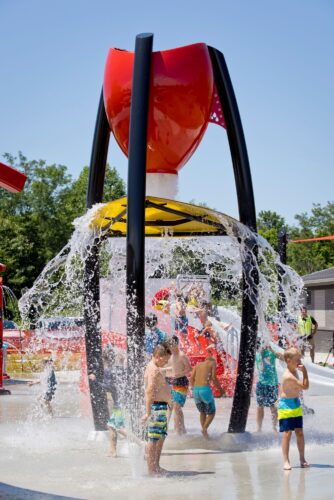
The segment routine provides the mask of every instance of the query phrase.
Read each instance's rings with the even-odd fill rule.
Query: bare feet
[[[285,462],[283,468],[283,470],[287,471],[291,470],[291,466],[289,462]]]
[[[209,435],[208,434],[207,429],[202,429],[202,431],[201,431],[203,436],[205,439],[209,439]]]
[[[169,474],[169,471],[165,469],[161,468],[163,467],[158,466],[156,470],[150,471],[149,472],[149,476],[156,477],[163,477]]]
[[[301,468],[306,468],[310,467],[309,463],[304,459],[305,460],[302,460],[300,464]]]
[[[181,436],[186,434],[187,433],[186,429],[179,429],[181,430],[177,430],[176,433],[178,436]]]
[[[116,458],[117,456],[117,452],[115,451],[110,451],[107,456],[109,457]]]
[[[158,471],[161,475],[165,475],[169,473],[169,471],[159,466],[158,467]]]

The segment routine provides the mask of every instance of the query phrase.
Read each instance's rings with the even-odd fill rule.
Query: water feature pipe
[[[99,259],[100,239],[96,238],[88,252],[85,263],[84,296],[85,342],[86,351],[87,369],[88,374],[93,373],[96,377],[96,381],[89,380],[90,397],[95,429],[97,431],[102,431],[107,429],[106,424],[109,416],[106,393],[101,385],[103,378],[102,345],[100,327],[100,297],[99,280],[100,276],[99,267]],[[91,156],[89,176],[86,204],[87,209],[91,208],[94,204],[102,202],[105,175],[110,133],[108,122],[106,116],[102,90],[100,98],[96,122]]]
[[[252,250],[256,255],[256,247],[255,238],[247,236],[245,242],[245,256],[243,264],[243,280],[242,317],[240,337],[240,347],[237,378],[228,431],[234,433],[245,431],[252,389],[254,368],[258,319],[256,308],[257,302],[257,293],[258,277],[256,269],[256,263],[251,255]],[[251,174],[245,139],[237,103],[225,59],[222,53],[213,47],[208,47],[211,59],[217,91],[224,115],[234,171],[240,221],[252,230],[256,232],[256,213]],[[249,283],[253,283],[250,291]]]
[[[143,391],[143,376],[145,325],[144,321],[145,311],[145,206],[146,184],[146,161],[150,76],[153,34],[141,34],[136,36],[130,118],[128,168],[127,236],[126,247],[127,262],[126,275],[127,336],[128,354],[128,382],[131,431],[140,436],[140,417],[142,413]]]
[[[239,241],[243,244],[243,306],[239,363],[237,380],[229,428],[229,432],[244,432],[246,425],[253,379],[258,318],[256,313],[258,277],[255,258],[251,254],[257,250],[255,237],[252,236],[252,231],[256,231],[256,217],[251,175],[246,146],[239,113],[232,85],[223,55],[216,49],[208,46],[218,94],[224,115],[233,164],[238,201],[240,221],[251,229],[245,239]],[[135,337],[140,345],[143,340],[142,316],[144,296],[144,217],[146,160],[149,75],[153,35],[139,35],[136,40],[135,69],[133,75],[130,126],[128,213],[128,228],[129,234],[127,239],[128,333],[131,344]],[[104,120],[102,147],[107,148],[110,132],[106,122],[105,112],[101,105],[101,112]],[[90,177],[91,194],[94,195],[94,185],[98,191],[101,184],[95,184],[93,173]],[[129,354],[131,358],[135,351],[130,346]],[[95,203],[102,199],[94,199]],[[134,98],[135,94],[142,96]]]

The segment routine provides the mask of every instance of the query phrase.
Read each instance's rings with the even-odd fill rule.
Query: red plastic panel
[[[192,155],[199,144],[207,127],[212,106],[214,79],[209,53],[206,44],[200,43],[175,49],[153,53],[152,57],[147,156],[147,171],[163,173],[177,173]],[[130,109],[132,86],[132,75],[134,60],[134,53],[110,48],[106,64],[104,80],[104,101],[110,127],[122,151],[128,155]]]
[[[214,86],[214,90],[212,103],[212,107],[210,115],[210,122],[221,126],[226,129],[226,126],[223,112],[218,94],[215,84]]]
[[[12,192],[18,192],[22,191],[27,178],[26,175],[16,170],[15,169],[0,162],[0,187]]]

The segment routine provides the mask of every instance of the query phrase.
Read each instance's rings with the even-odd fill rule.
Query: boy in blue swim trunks
[[[276,404],[278,397],[278,378],[276,368],[276,357],[282,360],[284,359],[283,354],[276,352],[269,346],[261,346],[260,342],[256,354],[256,360],[257,378],[256,391],[257,411],[256,415],[257,425],[257,432],[261,432],[264,415],[264,408],[269,407],[271,412],[272,422],[272,428],[274,432],[277,432],[277,409]]]
[[[193,395],[197,409],[200,413],[200,422],[203,436],[207,439],[209,438],[207,431],[215,416],[216,411],[215,402],[212,390],[210,386],[211,381],[216,386],[223,396],[224,392],[217,378],[216,371],[216,361],[213,354],[215,346],[212,344],[207,347],[208,355],[204,361],[197,364],[193,369],[190,379]]]
[[[148,441],[146,451],[148,470],[149,475],[163,475],[166,471],[160,467],[160,458],[165,438],[167,435],[167,418],[168,408],[171,407],[171,392],[169,386],[161,369],[168,364],[171,353],[168,343],[164,342],[155,347],[151,361],[147,365],[144,376],[145,388],[146,413],[142,419],[143,423],[147,422],[147,437]]]
[[[301,352],[295,348],[289,348],[284,353],[284,359],[287,364],[287,368],[283,375],[281,383],[281,392],[278,404],[279,431],[283,433],[282,442],[282,448],[284,464],[283,466],[284,470],[291,470],[289,455],[289,449],[292,431],[295,431],[298,450],[300,458],[300,464],[302,468],[310,466],[305,459],[305,446],[303,430],[303,414],[301,402],[299,396],[301,390],[307,390],[309,387],[308,373],[301,361]],[[303,376],[303,381],[299,380],[297,369],[301,371]]]

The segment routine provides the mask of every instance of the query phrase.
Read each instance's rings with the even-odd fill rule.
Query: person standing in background
[[[304,305],[301,309],[301,313],[298,319],[298,333],[301,338],[303,342],[303,346],[301,347],[301,351],[304,356],[306,343],[310,346],[310,356],[313,364],[314,363],[315,353],[315,342],[314,337],[317,333],[318,325],[317,321],[310,315],[308,313],[307,309]]]

